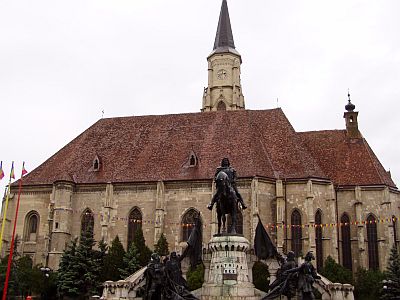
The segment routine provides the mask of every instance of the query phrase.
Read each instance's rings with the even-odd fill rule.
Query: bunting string
[[[379,218],[370,221],[366,220],[362,221],[356,221],[345,223],[335,223],[313,224],[303,224],[299,225],[285,224],[268,223],[264,224],[265,228],[270,230],[280,228],[320,228],[324,229],[337,227],[356,226],[366,226],[370,224],[392,224],[398,221],[400,219],[396,216],[389,218]],[[150,224],[160,225],[161,224],[172,226],[193,227],[195,223],[188,223],[165,221],[164,222],[153,220],[147,220],[124,217],[112,216],[109,214],[100,213],[98,214],[90,212],[84,214],[86,216],[99,217],[99,221],[102,222],[106,221],[111,222],[125,222],[125,224],[131,223]],[[81,212],[74,210],[63,208],[57,208],[54,210],[61,211],[67,211],[74,214],[82,214]],[[204,229],[212,224],[203,224]]]

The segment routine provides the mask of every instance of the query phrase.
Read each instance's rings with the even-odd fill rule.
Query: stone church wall
[[[200,211],[203,224],[203,240],[205,245],[217,230],[217,222],[214,209],[212,213],[206,207],[215,191],[211,179],[202,181],[185,181],[124,184],[73,185],[57,184],[53,186],[33,187],[26,187],[22,193],[17,233],[22,240],[19,246],[20,251],[34,258],[34,263],[45,265],[48,249],[50,252],[48,264],[52,269],[56,269],[65,245],[72,239],[80,236],[81,219],[86,209],[90,209],[94,218],[94,238],[98,242],[102,237],[109,245],[117,234],[126,249],[128,241],[128,216],[133,208],[138,207],[142,214],[144,236],[149,247],[153,248],[162,231],[166,236],[171,251],[181,251],[187,245],[182,239],[182,217],[189,209],[194,208]],[[272,239],[278,246],[279,250],[291,251],[291,229],[281,225],[291,225],[291,214],[296,209],[300,211],[302,224],[302,253],[316,250],[315,233],[315,213],[321,209],[323,224],[337,224],[345,211],[349,215],[350,221],[365,221],[371,212],[379,220],[386,220],[394,215],[399,216],[400,194],[381,187],[373,187],[339,188],[336,193],[331,183],[315,180],[288,182],[255,178],[239,180],[238,187],[248,207],[243,213],[244,236],[252,242],[254,238],[255,228],[260,217]],[[368,251],[367,234],[365,225],[350,225],[352,250],[353,272],[360,266],[368,268]],[[323,261],[330,255],[341,262],[343,258],[341,251],[341,230],[335,226],[322,227]],[[379,267],[385,269],[394,238],[394,229],[390,222],[385,221],[377,224],[378,235]],[[38,230],[35,236],[26,236],[27,218],[31,212],[37,213],[39,220]],[[12,220],[15,210],[16,194],[10,200],[7,220]],[[12,233],[11,222],[7,221],[4,251],[6,250]],[[49,231],[52,231],[50,248]],[[397,221],[397,236],[400,231]],[[271,225],[281,224],[280,228]]]

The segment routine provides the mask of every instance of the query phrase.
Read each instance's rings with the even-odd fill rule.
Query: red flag
[[[4,172],[2,168],[2,160],[0,163],[0,181],[4,176]]]
[[[21,177],[28,173],[24,166],[25,162],[23,162],[22,171]]]

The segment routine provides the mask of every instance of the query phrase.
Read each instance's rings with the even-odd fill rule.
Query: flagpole
[[[14,250],[14,246],[16,227],[17,221],[19,208],[21,191],[22,191],[22,180],[24,173],[25,169],[24,166],[24,162],[23,164],[21,178],[20,177],[18,192],[17,204],[16,209],[14,221],[13,230],[10,248],[10,253],[8,258],[8,262],[6,276],[3,292],[2,300],[6,300],[7,296],[7,292],[8,286],[11,267],[11,264]]]
[[[12,162],[12,169],[10,175],[6,199],[4,210],[2,225],[1,229],[0,238],[0,253],[1,255],[3,240],[3,235],[5,226],[7,210],[8,208],[9,199],[11,186],[11,181],[13,176],[14,170],[14,162]]]

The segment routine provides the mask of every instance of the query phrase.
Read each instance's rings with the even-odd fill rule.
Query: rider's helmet
[[[229,159],[225,157],[225,158],[222,159],[221,163],[221,167],[229,167],[230,165]]]

